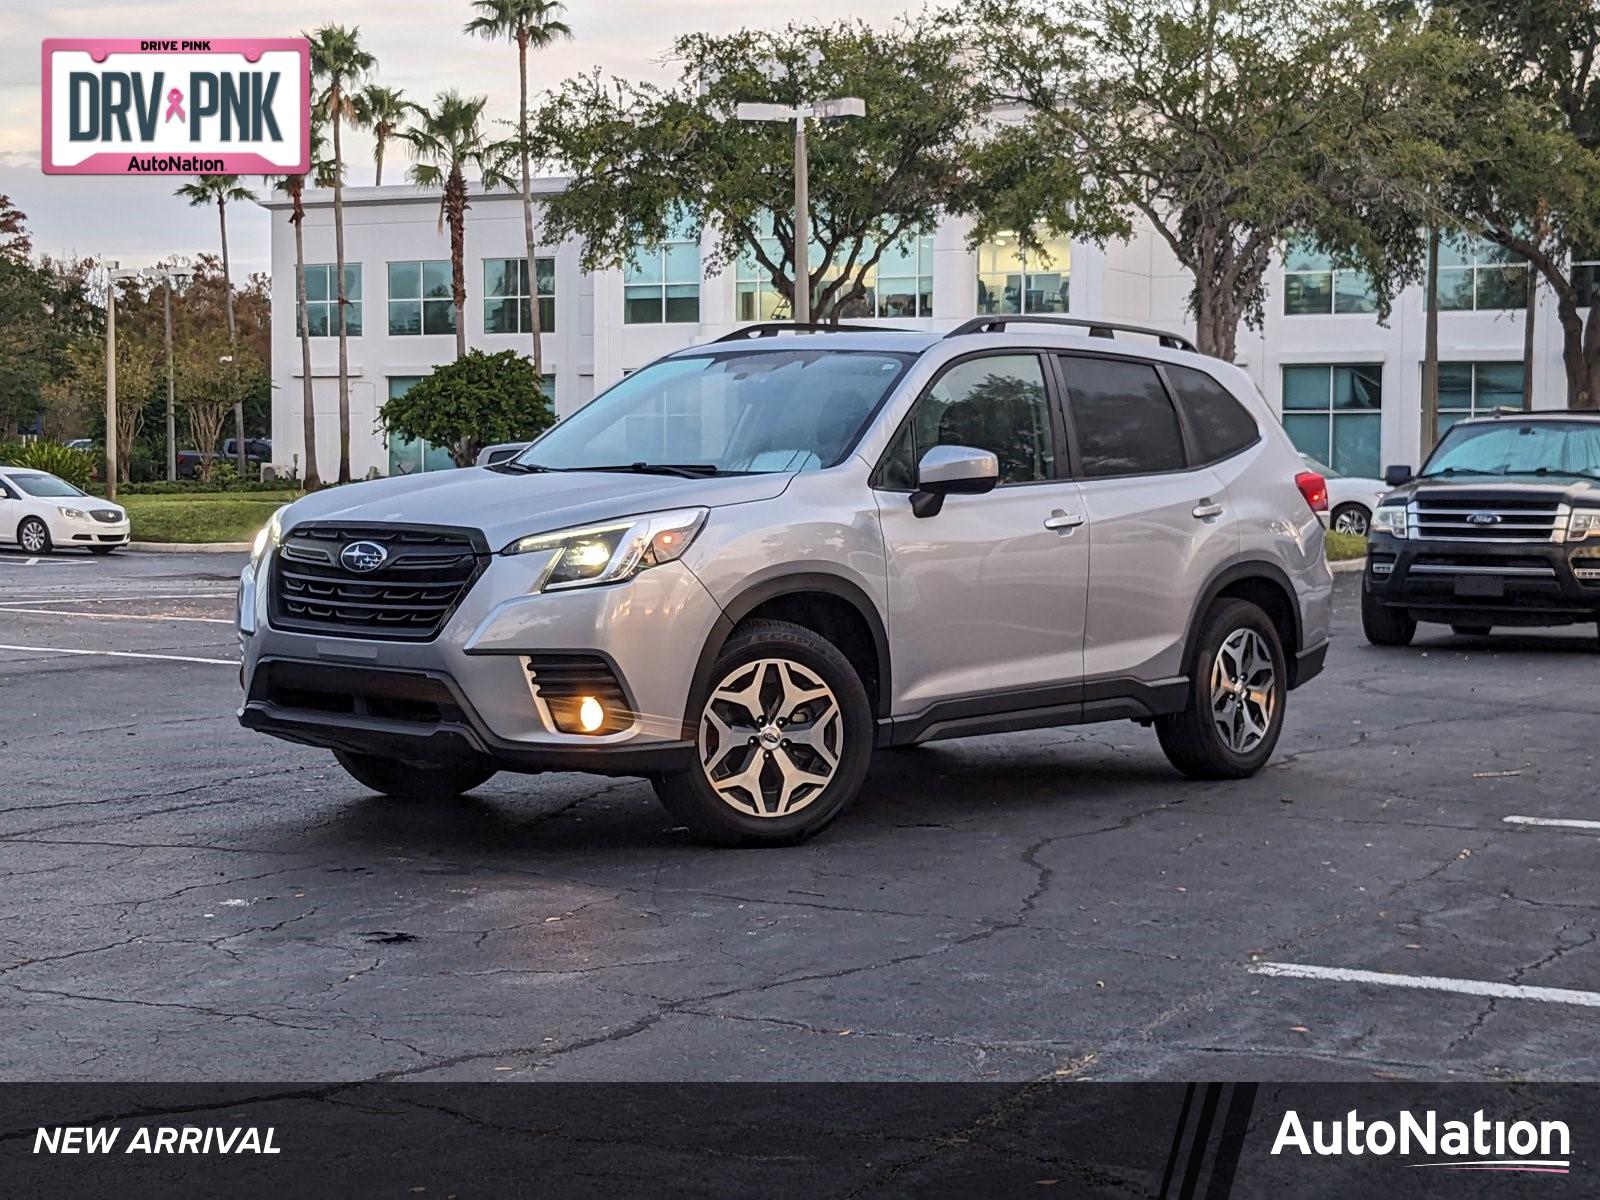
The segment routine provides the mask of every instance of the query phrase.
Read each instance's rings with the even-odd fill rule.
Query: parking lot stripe
[[[216,618],[155,614],[126,614],[99,612],[88,612],[54,609],[31,608],[0,606],[0,611],[28,615],[57,615],[77,618],[149,621],[179,621],[226,624],[230,625],[234,623],[231,618]]]
[[[1504,823],[1533,826],[1600,830],[1600,821],[1593,820],[1544,818],[1516,815],[1503,817]]]
[[[168,661],[218,665],[237,667],[240,662],[236,659],[223,659],[151,653],[99,650],[70,649],[51,647],[0,644],[0,650],[39,653],[49,653],[78,656],[103,656],[121,658]]]
[[[1373,984],[1412,989],[1448,992],[1474,996],[1538,1001],[1600,1008],[1600,992],[1500,983],[1476,980],[1429,976],[1415,976],[1357,969],[1265,962],[1250,966],[1250,973],[1275,977]]]
[[[57,604],[87,604],[91,603],[188,599],[209,599],[232,598],[237,592],[231,591],[193,592],[177,594],[146,594],[138,593],[104,596],[76,597],[42,594],[0,600],[0,608],[8,608],[13,605],[46,602]]]

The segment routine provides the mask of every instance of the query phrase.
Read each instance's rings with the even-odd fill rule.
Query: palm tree
[[[529,138],[527,121],[528,99],[528,51],[546,48],[558,39],[571,39],[573,30],[559,17],[566,9],[561,0],[473,0],[479,15],[467,23],[464,30],[493,40],[508,39],[517,46],[519,70],[519,103],[517,123],[517,136],[528,276],[530,285],[530,322],[533,346],[532,359],[535,371],[542,376],[542,348],[536,262],[536,243],[531,200]]]
[[[339,483],[350,481],[350,433],[347,311],[349,302],[345,290],[343,195],[342,121],[356,117],[351,94],[376,64],[374,56],[360,48],[357,29],[328,24],[309,35],[312,72],[323,88],[314,105],[330,123],[333,148],[333,185],[337,286],[340,444]]]
[[[372,132],[376,140],[374,156],[375,168],[375,186],[381,186],[386,143],[400,132],[401,123],[415,111],[416,105],[407,99],[401,89],[369,84],[354,97],[355,117],[358,123]]]
[[[230,352],[237,364],[236,335],[230,260],[227,231],[226,207],[229,201],[247,201],[255,199],[254,193],[244,186],[237,175],[199,175],[194,182],[177,187],[175,194],[186,199],[192,207],[205,206],[215,203],[218,210],[220,231],[226,322]],[[244,472],[245,450],[242,402],[236,394],[234,407],[235,443],[240,474]]]
[[[439,228],[449,225],[451,242],[452,284],[458,359],[466,354],[464,235],[468,196],[465,173],[470,166],[478,169],[485,187],[508,183],[498,166],[500,155],[498,148],[484,137],[481,120],[488,97],[463,97],[453,90],[439,93],[432,110],[419,107],[414,124],[403,133],[415,161],[408,174],[413,183],[430,188],[442,188]]]
[[[269,177],[275,188],[289,197],[292,205],[290,220],[295,236],[296,262],[296,301],[297,327],[301,345],[303,384],[303,434],[305,457],[302,485],[307,492],[321,487],[317,455],[310,331],[307,319],[307,303],[303,230],[304,209],[302,201],[307,175]],[[310,176],[314,187],[330,187],[334,175],[332,163],[327,157],[327,143],[322,121],[313,121],[311,128]]]

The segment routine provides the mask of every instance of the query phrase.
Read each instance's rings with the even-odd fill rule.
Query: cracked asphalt
[[[1411,650],[1374,650],[1358,636],[1354,577],[1340,577],[1337,634],[1325,675],[1294,695],[1275,764],[1246,783],[1193,784],[1170,771],[1150,733],[1130,724],[993,737],[880,755],[859,804],[813,844],[784,851],[712,851],[690,844],[641,781],[501,775],[466,799],[430,807],[367,795],[326,755],[239,729],[231,593],[238,556],[135,554],[38,562],[0,552],[0,1073],[5,1080],[429,1080],[1583,1079],[1600,1079],[1600,1007],[1251,973],[1263,961],[1586,991],[1600,988],[1595,830],[1507,824],[1506,816],[1596,819],[1594,628],[1463,638],[1426,625]]]

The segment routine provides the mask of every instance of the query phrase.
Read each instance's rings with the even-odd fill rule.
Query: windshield
[[[833,466],[846,456],[914,355],[882,352],[787,349],[761,352],[715,354],[662,360],[629,376],[545,434],[512,462],[527,468],[553,470],[641,469],[665,465],[709,474],[798,472]]]
[[[1500,419],[1490,423],[1452,425],[1422,470],[1421,477],[1464,475],[1487,476],[1528,475],[1557,475],[1600,478],[1600,423],[1550,420],[1522,421]]]
[[[39,473],[13,474],[9,476],[10,480],[23,491],[32,496],[45,498],[78,497],[86,494],[65,481],[52,475]]]

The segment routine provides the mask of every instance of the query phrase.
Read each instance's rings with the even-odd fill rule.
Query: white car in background
[[[0,544],[15,544],[31,555],[49,553],[52,549],[76,546],[102,556],[129,542],[130,526],[127,512],[117,504],[89,495],[57,476],[37,470],[0,465]]]
[[[1328,529],[1337,532],[1365,536],[1368,532],[1372,515],[1382,498],[1392,489],[1380,479],[1346,476],[1308,455],[1301,455],[1308,469],[1322,475],[1326,481],[1328,493],[1328,505],[1325,518]]]

